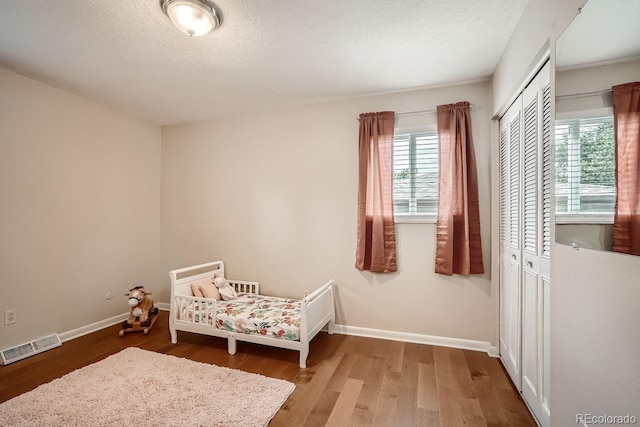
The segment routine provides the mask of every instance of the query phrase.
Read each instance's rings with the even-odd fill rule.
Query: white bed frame
[[[184,331],[203,334],[228,339],[228,352],[232,355],[236,353],[236,341],[243,341],[288,349],[300,351],[300,368],[306,368],[306,362],[309,352],[309,343],[323,327],[327,324],[328,333],[332,335],[335,322],[334,299],[333,293],[335,284],[335,280],[330,280],[322,286],[301,300],[300,327],[300,341],[291,341],[259,335],[253,335],[231,332],[217,328],[215,324],[209,324],[207,313],[216,313],[216,300],[193,296],[191,286],[193,281],[217,274],[224,277],[224,261],[216,261],[202,264],[170,271],[171,285],[171,300],[169,326],[172,344],[177,343],[177,331]],[[227,282],[239,292],[259,294],[259,283],[255,282],[235,280],[227,278]],[[192,321],[184,314],[191,309]],[[195,301],[199,301],[199,309],[195,308]],[[198,313],[199,322],[195,320]]]

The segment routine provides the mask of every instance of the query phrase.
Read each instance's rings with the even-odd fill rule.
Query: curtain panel
[[[484,273],[480,229],[477,173],[471,126],[470,105],[467,101],[453,104],[439,105],[437,109],[440,152],[439,199],[438,203],[435,272],[447,275],[460,274],[465,276]]]
[[[386,273],[397,271],[394,213],[393,208],[393,145],[395,112],[384,112],[359,114],[359,177],[358,200],[357,235],[356,269],[374,272]]]
[[[640,81],[612,86],[616,161],[616,198],[613,231],[613,251],[629,254],[640,255]]]

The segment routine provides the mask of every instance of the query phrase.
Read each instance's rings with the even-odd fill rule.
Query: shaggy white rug
[[[0,426],[212,426],[266,426],[296,387],[293,383],[285,381],[131,347],[98,362],[72,372],[19,396],[0,404]]]

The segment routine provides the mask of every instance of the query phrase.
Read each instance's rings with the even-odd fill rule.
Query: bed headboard
[[[173,270],[169,272],[172,289],[172,295],[192,295],[191,283],[196,280],[217,275],[224,277],[224,261],[215,261],[207,263],[180,269]]]

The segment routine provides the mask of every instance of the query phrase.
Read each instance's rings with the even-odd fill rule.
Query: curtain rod
[[[555,99],[565,99],[578,98],[595,96],[608,94],[612,92],[612,89],[603,89],[605,90],[586,92],[561,95],[557,95]]]
[[[405,112],[396,113],[397,116],[409,115],[424,114],[428,114],[435,113],[438,111],[435,109],[430,109],[428,110],[421,110]]]
[[[421,110],[411,111],[405,112],[395,113],[395,116],[416,115],[419,114],[429,114],[436,113],[438,109],[429,109],[427,110]],[[474,106],[470,105],[470,109],[474,108],[472,107]],[[359,117],[355,120],[359,121]]]

